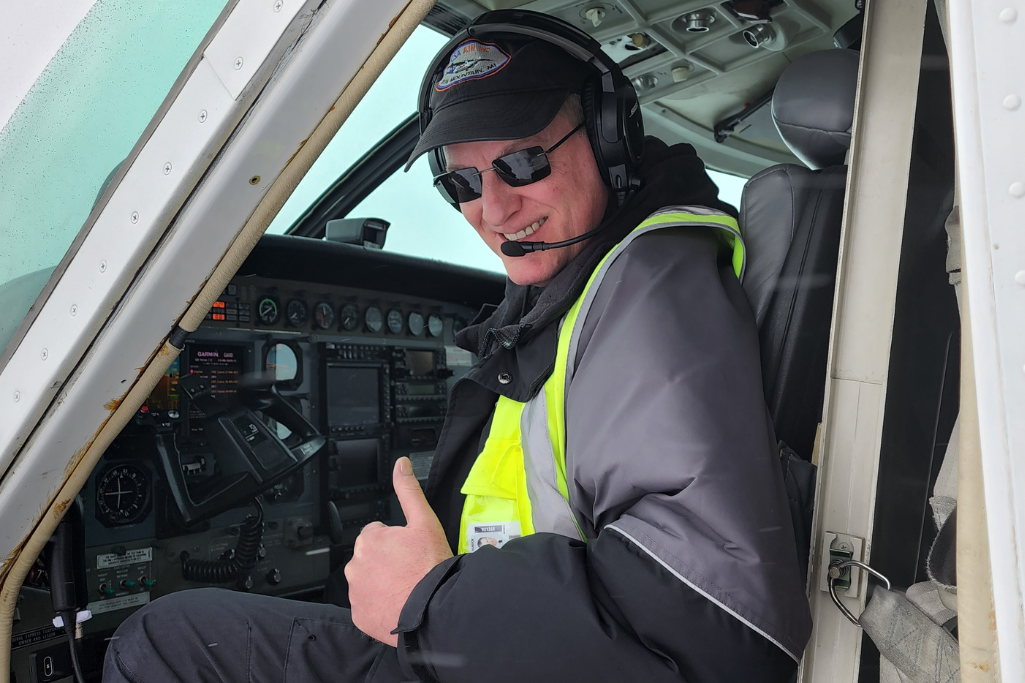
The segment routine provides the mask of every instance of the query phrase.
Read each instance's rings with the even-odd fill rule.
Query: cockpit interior
[[[61,551],[71,557],[74,600],[92,616],[79,624],[78,650],[85,681],[99,680],[106,644],[119,624],[142,605],[176,591],[207,586],[346,605],[347,589],[342,571],[361,527],[372,521],[403,523],[390,483],[395,459],[409,456],[418,479],[427,481],[453,387],[475,362],[474,354],[456,346],[455,335],[485,308],[502,301],[505,283],[497,257],[458,245],[477,238],[460,217],[434,196],[427,207],[419,199],[433,193],[424,163],[405,174],[401,169],[419,134],[414,98],[424,66],[451,35],[483,11],[521,7],[557,16],[590,33],[621,66],[638,91],[646,134],[693,146],[739,214],[751,261],[744,283],[759,328],[765,394],[777,435],[802,463],[815,463],[831,327],[865,8],[863,0],[440,0],[420,27],[395,62],[407,72],[401,86],[385,72],[366,97],[364,118],[374,118],[381,98],[409,103],[389,112],[380,134],[363,131],[356,112],[260,240],[135,416],[103,454],[64,522],[73,541],[68,551],[53,543],[38,558],[20,590],[11,643],[11,680],[26,683],[73,680],[72,662],[51,604],[51,583]],[[953,204],[953,144],[947,52],[932,4],[927,15],[900,266],[871,563],[898,585],[909,586],[925,575],[925,555],[935,534],[927,506],[957,411],[959,324],[957,301],[947,280],[945,222]],[[879,681],[878,656],[864,639],[860,681]],[[815,560],[808,502],[802,553]],[[415,180],[423,194],[407,194]]]

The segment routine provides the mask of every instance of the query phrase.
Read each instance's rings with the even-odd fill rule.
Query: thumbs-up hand
[[[364,527],[356,540],[353,557],[343,570],[348,583],[353,624],[369,636],[392,646],[397,646],[397,636],[390,634],[397,626],[400,613],[413,588],[429,571],[452,555],[441,524],[425,497],[413,473],[409,459],[404,457],[398,460],[393,471],[393,486],[406,519],[406,526],[389,527],[379,522],[373,522]]]

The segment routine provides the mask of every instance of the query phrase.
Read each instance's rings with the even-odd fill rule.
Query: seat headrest
[[[811,169],[843,164],[846,152],[849,147],[853,122],[859,60],[859,53],[853,50],[832,49],[802,55],[786,68],[778,80],[772,99],[771,113],[780,136],[795,155]]]

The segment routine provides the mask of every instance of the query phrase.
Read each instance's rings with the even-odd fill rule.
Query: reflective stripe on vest
[[[472,552],[486,545],[502,546],[509,539],[541,531],[583,539],[587,536],[573,514],[567,475],[565,414],[566,392],[573,375],[580,329],[604,275],[615,260],[634,239],[654,230],[677,227],[707,227],[720,230],[732,252],[732,266],[739,279],[743,277],[746,256],[737,221],[730,216],[705,207],[666,207],[647,218],[599,262],[580,296],[564,317],[559,331],[555,366],[543,389],[525,404],[500,395],[497,402],[485,446],[475,462],[461,490],[466,496],[460,526],[458,553]]]

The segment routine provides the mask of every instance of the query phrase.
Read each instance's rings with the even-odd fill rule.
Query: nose
[[[481,174],[482,188],[482,219],[489,225],[497,228],[505,224],[508,220],[519,208],[521,201],[516,189],[506,183],[494,172],[486,172]]]

